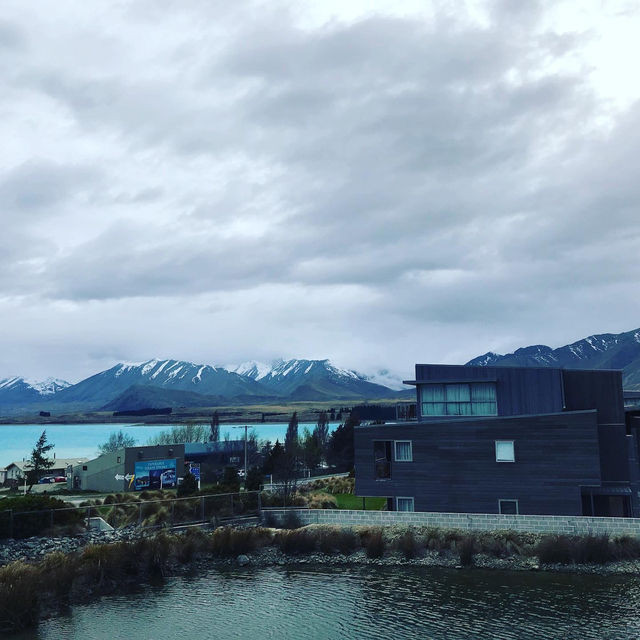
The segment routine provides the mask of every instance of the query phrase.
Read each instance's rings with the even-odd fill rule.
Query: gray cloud
[[[412,359],[463,359],[490,348],[510,348],[533,342],[561,343],[592,332],[621,330],[637,325],[638,303],[619,297],[639,276],[634,257],[640,245],[636,209],[640,191],[634,171],[639,143],[640,108],[616,109],[594,87],[583,51],[594,39],[593,33],[550,29],[544,3],[490,2],[480,23],[436,5],[434,18],[378,12],[350,21],[335,19],[319,26],[300,25],[288,4],[208,3],[195,1],[176,4],[123,3],[104,12],[103,20],[50,20],[45,14],[29,23],[15,7],[0,28],[0,46],[21,47],[23,60],[4,77],[6,118],[2,128],[14,147],[5,153],[0,178],[0,212],[4,229],[0,294],[12,328],[43,304],[51,321],[45,332],[56,344],[73,343],[86,316],[96,327],[74,352],[84,368],[113,358],[164,355],[214,361],[283,355],[332,356],[354,366],[409,366]],[[171,304],[189,312],[193,326],[181,341],[170,333],[181,321]],[[6,337],[49,354],[15,327]],[[138,343],[129,337],[151,323],[159,327]],[[413,353],[415,334],[425,335],[426,356]],[[169,318],[158,324],[158,308]],[[259,320],[245,321],[258,308]]]

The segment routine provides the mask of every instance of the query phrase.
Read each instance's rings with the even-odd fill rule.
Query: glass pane
[[[439,416],[446,415],[446,409],[444,403],[422,403],[422,416]]]
[[[496,461],[514,461],[514,443],[511,441],[496,441],[495,445],[496,449]]]
[[[440,384],[432,384],[428,385],[421,385],[422,402],[442,402],[445,400],[445,396],[444,385]]]
[[[446,384],[446,398],[447,402],[468,402],[471,400],[469,384]]]
[[[472,404],[472,415],[497,415],[497,408],[495,402],[478,402]]]
[[[397,498],[397,511],[413,511],[413,498]]]
[[[460,403],[450,402],[446,404],[446,415],[460,415],[460,408],[459,404]]]
[[[395,443],[396,445],[396,461],[412,461],[411,448],[411,442],[404,442],[400,441]]]
[[[467,402],[468,403],[459,403],[459,415],[472,415],[472,404]]]
[[[513,515],[517,515],[518,510],[517,509],[517,502],[514,500],[500,500],[500,513],[503,514]]]
[[[473,383],[471,386],[471,398],[473,402],[496,402],[496,394],[495,383],[490,382],[488,383]]]

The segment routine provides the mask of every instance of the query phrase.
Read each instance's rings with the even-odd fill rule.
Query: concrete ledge
[[[640,518],[604,518],[576,516],[516,515],[461,513],[417,512],[397,512],[377,511],[294,509],[302,525],[315,524],[332,524],[345,526],[368,525],[378,526],[409,525],[484,531],[511,530],[522,532],[580,535],[588,534],[597,535],[608,534],[613,536],[624,535],[640,536]],[[285,509],[268,509],[271,515],[281,523]]]

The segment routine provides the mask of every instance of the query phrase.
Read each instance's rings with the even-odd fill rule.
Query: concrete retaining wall
[[[345,510],[292,509],[298,516],[303,525],[314,524],[327,524],[347,526],[360,525],[375,526],[408,525],[483,531],[500,530],[508,530],[537,533],[549,533],[573,535],[588,534],[599,535],[607,533],[612,536],[627,535],[640,536],[640,518],[611,518],[607,517],[512,515],[456,513],[404,512]],[[285,512],[282,508],[268,510],[280,523]]]

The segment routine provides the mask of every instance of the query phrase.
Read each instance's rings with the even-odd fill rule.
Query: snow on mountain
[[[264,363],[256,361],[249,361],[236,365],[228,365],[224,367],[227,370],[256,380],[260,380],[271,372],[272,366]]]
[[[592,335],[567,345],[553,349],[545,345],[534,345],[517,349],[512,353],[501,355],[490,352],[469,361],[467,365],[492,366],[546,366],[566,368],[603,369],[621,369],[623,373],[623,384],[626,389],[640,389],[640,329],[618,334],[602,334]]]
[[[50,377],[43,381],[38,381],[24,380],[42,396],[51,396],[62,390],[71,386],[71,383],[61,379]]]

